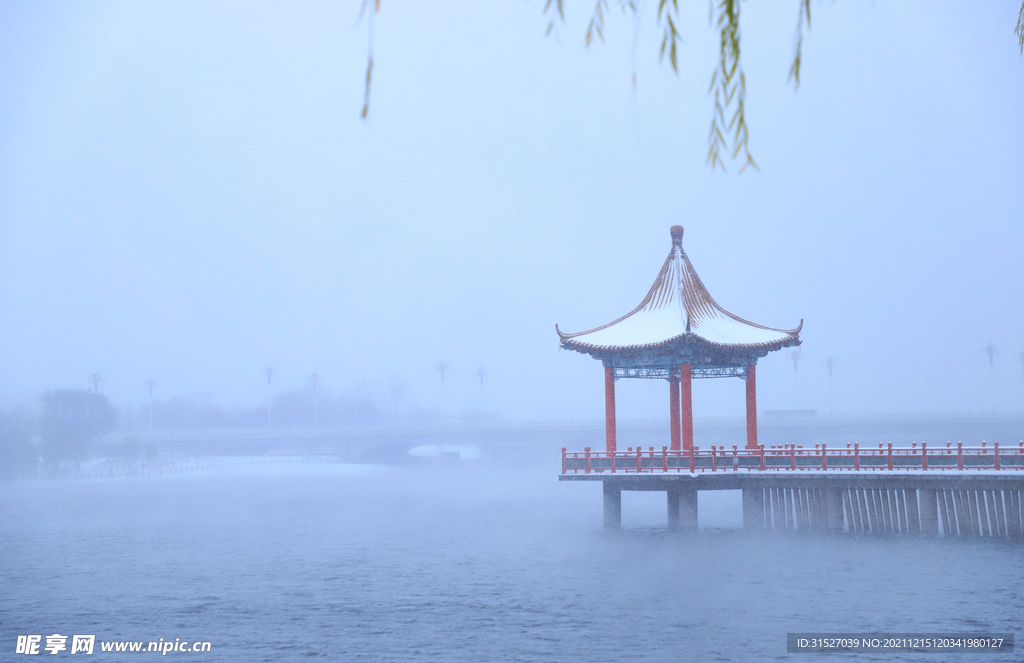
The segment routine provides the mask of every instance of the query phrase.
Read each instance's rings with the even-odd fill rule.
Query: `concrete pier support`
[[[746,530],[756,531],[765,529],[765,513],[764,490],[761,488],[742,488],[742,504],[743,528]]]
[[[938,473],[931,475],[872,472],[861,475],[850,473],[717,472],[693,475],[687,472],[649,472],[615,475],[600,471],[562,475],[561,481],[602,481],[604,529],[614,531],[622,529],[622,491],[665,492],[668,529],[695,532],[698,528],[698,490],[739,490],[742,498],[742,520],[745,531],[787,531],[900,535],[918,533],[931,536],[985,538],[1020,540],[1024,534],[1024,476],[1013,474]]]
[[[936,490],[932,488],[922,488],[918,490],[921,532],[925,534],[934,535],[939,535],[939,516],[936,503]]]
[[[842,494],[840,488],[823,488],[825,507],[825,530],[833,532],[840,532],[844,530],[844,524]]]
[[[681,530],[685,530],[696,531],[698,527],[698,506],[697,489],[689,487],[681,487],[678,492],[678,503],[680,517],[679,526]]]
[[[679,489],[676,487],[671,487],[666,491],[667,499],[667,525],[669,530],[676,531],[680,529],[680,510]]]
[[[608,481],[602,482],[603,488],[604,529],[610,531],[617,531],[621,529],[621,488],[615,483]]]

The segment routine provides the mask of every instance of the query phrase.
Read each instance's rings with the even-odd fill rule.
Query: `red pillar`
[[[682,443],[682,449],[687,450],[693,449],[693,432],[692,393],[692,386],[691,363],[681,363],[680,396],[682,411],[681,425]]]
[[[605,366],[605,398],[606,420],[606,451],[611,452],[616,452],[616,427],[614,369],[612,366]]]
[[[671,434],[670,436],[671,442],[670,450],[680,450],[680,393],[679,380],[674,376],[669,378],[670,394],[670,418]]]
[[[748,365],[745,389],[746,393],[746,401],[747,449],[754,449],[758,448],[757,433],[756,394],[756,367],[753,365]]]

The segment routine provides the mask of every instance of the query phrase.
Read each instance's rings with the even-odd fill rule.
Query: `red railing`
[[[873,471],[926,470],[935,471],[958,470],[1024,470],[1024,440],[1017,447],[1001,448],[998,442],[991,446],[983,442],[981,447],[963,447],[962,443],[947,443],[945,447],[929,447],[925,444],[894,448],[891,443],[874,448],[861,448],[858,443],[835,449],[817,443],[813,448],[790,445],[741,449],[734,445],[730,448],[712,445],[710,449],[676,450],[637,447],[615,452],[593,451],[588,447],[582,452],[569,452],[562,447],[562,474],[593,473],[647,473],[739,471]]]

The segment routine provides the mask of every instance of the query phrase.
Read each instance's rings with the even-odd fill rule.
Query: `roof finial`
[[[672,239],[673,247],[676,248],[677,247],[681,248],[682,244],[682,240],[684,232],[684,228],[679,225],[675,225],[671,227],[670,232]]]

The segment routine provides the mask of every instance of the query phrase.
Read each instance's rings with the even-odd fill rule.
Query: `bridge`
[[[466,444],[480,447],[487,456],[505,459],[518,458],[546,463],[556,461],[560,446],[581,449],[600,444],[605,438],[604,421],[577,422],[511,422],[494,425],[474,425],[451,423],[417,427],[267,427],[244,429],[119,430],[96,442],[100,454],[130,439],[155,447],[161,452],[194,455],[255,455],[284,451],[297,454],[328,453],[356,462],[389,462],[400,457],[415,445]],[[759,435],[767,448],[788,444],[809,447],[818,442],[837,449],[858,441],[862,448],[892,441],[895,447],[909,446],[916,441],[947,441],[1016,440],[1024,427],[1024,416],[1018,413],[996,415],[962,414],[879,415],[791,418],[765,417],[759,425]],[[743,417],[695,419],[695,433],[703,448],[727,447],[746,435]],[[666,419],[620,420],[617,425],[621,445],[659,446],[669,435],[670,421]]]

